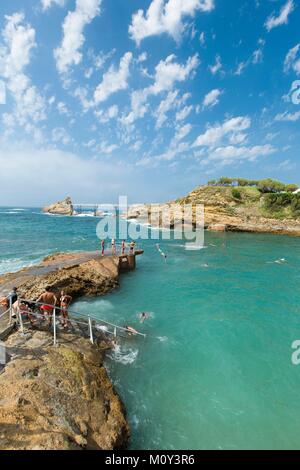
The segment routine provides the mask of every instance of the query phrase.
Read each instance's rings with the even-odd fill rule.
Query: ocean
[[[157,251],[154,240],[146,240],[138,243],[145,249],[144,255],[138,258],[136,271],[121,276],[119,289],[102,298],[79,299],[72,309],[85,313],[89,312],[120,325],[131,325],[146,334],[146,338],[133,337],[110,353],[106,362],[109,374],[126,406],[132,433],[130,448],[135,449],[299,449],[300,391],[300,366],[292,365],[292,342],[300,338],[300,239],[285,236],[224,233],[206,233],[205,235],[205,247],[198,251],[186,251],[180,241],[159,241],[161,248],[167,255],[167,262]],[[16,208],[0,208],[0,273],[16,270],[39,261],[45,256],[55,251],[96,250],[100,246],[96,234],[97,219],[90,217],[61,217],[41,214],[40,209]],[[142,325],[139,321],[138,315],[142,310],[150,315]],[[285,257],[285,263],[274,262]]]

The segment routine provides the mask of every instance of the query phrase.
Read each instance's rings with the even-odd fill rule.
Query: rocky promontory
[[[109,450],[125,448],[129,437],[129,428],[126,420],[124,408],[109,379],[103,365],[104,351],[107,345],[93,346],[87,339],[70,334],[60,333],[60,344],[58,348],[52,346],[52,337],[49,332],[39,331],[31,331],[30,336],[22,336],[18,333],[11,334],[6,341],[7,364],[0,375],[0,450],[75,450],[88,449]]]
[[[135,219],[142,223],[149,223],[153,226],[160,226],[164,228],[173,228],[182,224],[183,218],[186,226],[193,226],[195,222],[194,211],[183,212],[183,208],[189,205],[202,205],[204,209],[204,228],[211,231],[220,231],[285,234],[295,236],[300,236],[300,197],[287,192],[275,193],[263,193],[255,187],[238,187],[211,185],[205,185],[197,188],[184,197],[162,204],[146,204],[132,205],[129,209],[127,216],[128,220]],[[169,213],[169,217],[159,215]]]
[[[98,449],[110,450],[124,448],[129,438],[129,431],[124,408],[108,377],[103,363],[105,350],[112,346],[103,332],[94,332],[95,344],[91,344],[81,333],[80,329],[72,326],[67,332],[58,327],[58,347],[53,347],[53,334],[42,325],[25,327],[25,334],[13,333],[9,325],[9,320],[7,315],[7,325],[3,325],[7,360],[6,365],[0,369],[0,449],[37,449],[41,450]],[[82,296],[94,296],[103,295],[119,286],[119,273],[125,270],[120,264],[125,256],[102,256],[97,252],[83,252],[79,253],[59,253],[46,257],[40,264],[0,276],[0,297],[5,296],[16,286],[19,297],[35,301],[48,285],[59,299],[59,294],[62,289],[75,299]]]
[[[43,212],[46,213],[57,215],[65,215],[69,216],[73,215],[74,211],[72,201],[70,197],[66,197],[64,200],[56,202],[56,203],[50,205],[43,208]]]
[[[85,296],[92,296],[103,295],[118,287],[119,269],[119,256],[107,256],[103,257],[97,252],[82,252],[80,253],[59,253],[46,257],[40,264],[23,269],[15,273],[9,273],[0,276],[0,291],[1,295],[6,295],[11,291],[12,287],[17,287],[19,294],[26,298],[33,300],[37,299],[47,286],[51,287],[52,291],[58,295],[62,289],[74,298]]]

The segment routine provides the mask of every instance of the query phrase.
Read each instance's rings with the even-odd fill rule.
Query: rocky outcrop
[[[29,299],[35,300],[44,290],[45,286],[50,286],[53,291],[58,295],[60,290],[64,289],[74,298],[82,296],[90,296],[103,295],[115,288],[119,285],[118,281],[119,273],[119,258],[111,256],[109,257],[101,257],[98,252],[85,252],[81,253],[69,253],[52,255],[44,259],[42,263],[36,266],[29,267],[15,273],[4,274],[0,276],[0,291],[2,295],[6,295],[14,286],[18,288],[19,294]]]
[[[204,205],[204,228],[213,231],[231,231],[240,232],[263,233],[285,234],[295,236],[300,236],[300,218],[295,219],[291,217],[276,218],[264,210],[264,196],[256,190],[252,188],[241,188],[241,200],[237,200],[232,193],[232,188],[203,186],[198,188],[183,198],[164,204],[144,204],[134,205],[129,208],[127,216],[128,219],[134,218],[143,223],[150,223],[152,226],[172,229],[177,224],[181,224],[183,219],[182,207],[187,204]],[[191,226],[195,224],[195,215],[192,211],[184,214],[184,222],[187,227]],[[165,214],[169,213],[169,217],[165,215],[163,218],[159,213]]]
[[[60,215],[66,215],[70,216],[73,215],[74,209],[73,211],[73,206],[72,201],[70,197],[67,197],[63,200],[55,203],[43,208],[43,212],[46,213]]]
[[[5,343],[9,361],[0,375],[0,450],[68,450],[93,449],[110,450],[123,448],[128,441],[129,433],[123,406],[110,381],[103,365],[103,350],[96,346],[91,345],[87,339],[64,333],[60,333],[58,349],[52,346],[52,338],[48,332],[36,331],[25,337],[16,333],[10,336]]]

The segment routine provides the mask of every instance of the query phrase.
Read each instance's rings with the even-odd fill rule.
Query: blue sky
[[[300,184],[299,157],[300,90],[300,42],[299,31],[300,9],[298,0],[2,0],[0,6],[0,166],[1,170],[0,205],[39,205],[69,195],[77,202],[115,202],[120,194],[128,195],[130,202],[170,200],[186,193],[209,179],[223,175],[256,178],[271,177]]]

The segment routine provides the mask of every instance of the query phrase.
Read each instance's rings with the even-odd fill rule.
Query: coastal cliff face
[[[26,268],[16,273],[5,274],[0,276],[0,291],[2,295],[7,294],[14,286],[18,288],[19,295],[25,298],[34,300],[39,297],[44,290],[46,286],[50,286],[53,292],[57,294],[63,289],[74,298],[85,296],[89,296],[104,295],[119,286],[119,261],[118,257],[102,257],[96,252],[89,252],[85,253],[69,253],[52,255],[44,259],[42,263],[36,266]]]
[[[69,216],[73,215],[74,209],[73,211],[73,206],[72,201],[70,197],[68,197],[63,200],[55,203],[43,208],[43,212],[46,213],[60,215],[69,215]]]
[[[0,375],[0,450],[76,450],[87,449],[110,450],[126,447],[129,436],[129,430],[122,403],[114,390],[103,365],[103,350],[90,344],[88,340],[74,335],[60,334],[60,347],[53,348],[51,335],[47,332],[37,331],[31,333],[31,338],[25,338],[16,333],[11,335],[5,343],[9,361]],[[104,350],[106,345],[101,345]]]
[[[232,188],[222,187],[204,186],[197,188],[186,196],[177,200],[164,204],[155,205],[151,206],[152,216],[154,213],[154,220],[158,220],[157,213],[162,210],[168,210],[171,204],[177,204],[178,208],[171,211],[171,226],[182,221],[182,212],[180,207],[184,204],[204,204],[204,225],[206,229],[213,231],[226,231],[262,233],[269,233],[286,234],[296,236],[300,236],[300,218],[291,217],[289,213],[283,210],[279,215],[270,213],[265,209],[264,202],[264,197],[256,188],[239,188],[240,199],[235,198]],[[129,208],[128,219],[134,218],[140,221],[148,222],[148,213],[151,205],[134,205]],[[194,221],[192,217],[184,219],[187,225],[192,225]],[[161,226],[167,227],[162,221]],[[158,225],[155,222],[151,225]]]

